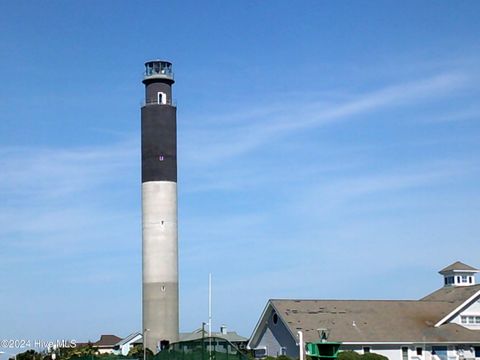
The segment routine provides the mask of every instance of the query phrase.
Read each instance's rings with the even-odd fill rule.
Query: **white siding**
[[[257,343],[252,343],[251,345],[253,349],[258,348],[266,348],[266,355],[275,357],[282,354],[282,347],[285,351],[285,355],[294,358],[298,358],[299,354],[299,348],[288,329],[281,320],[280,316],[278,316],[276,324],[273,320],[274,311],[271,311],[262,329],[258,329],[262,332]]]
[[[454,318],[450,321],[450,322],[459,324],[467,328],[474,330],[479,330],[480,332],[480,324],[462,324],[461,319],[462,316],[480,316],[480,300],[478,300],[466,308]],[[479,333],[479,337],[480,339],[480,335]]]
[[[408,360],[439,360],[438,356],[432,356],[432,346],[420,344],[411,345],[373,345],[367,343],[359,345],[354,345],[342,344],[340,350],[343,351],[349,351],[347,350],[355,351],[360,354],[363,354],[363,347],[370,347],[370,352],[385,356],[390,360],[402,360],[402,347],[408,347]],[[454,360],[471,359],[475,358],[475,351],[473,346],[466,345],[455,346],[451,345],[447,347],[447,356],[449,360]],[[422,355],[417,355],[417,348],[422,348]]]
[[[393,346],[385,345],[371,345],[366,343],[361,345],[348,345],[342,344],[340,348],[341,351],[347,351],[349,350],[358,352],[359,354],[363,354],[363,347],[370,347],[370,352],[378,354],[385,356],[390,360],[402,360],[402,356],[401,347],[398,345],[391,345]]]

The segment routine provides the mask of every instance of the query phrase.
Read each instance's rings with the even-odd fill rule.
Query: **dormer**
[[[480,272],[480,270],[477,269],[458,261],[454,263],[439,271],[444,277],[444,286],[468,286],[475,285],[475,274]]]

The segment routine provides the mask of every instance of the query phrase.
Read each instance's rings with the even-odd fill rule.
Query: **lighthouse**
[[[160,60],[146,61],[143,82],[145,86],[145,102],[141,109],[142,207],[142,306],[144,346],[155,353],[169,343],[178,341],[179,331],[178,276],[177,199],[177,157],[176,134],[176,107],[172,100],[172,86],[174,82],[172,63]]]

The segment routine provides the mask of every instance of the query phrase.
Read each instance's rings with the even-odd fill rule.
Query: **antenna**
[[[213,274],[209,273],[209,277],[208,296],[209,300],[208,298],[209,305],[208,303],[209,310],[208,308],[209,314],[209,360],[213,359],[212,358],[212,340],[211,336],[212,332],[212,275]]]
[[[209,273],[209,277],[208,294],[208,308],[209,316],[209,337],[211,337],[212,329],[212,275],[213,274]]]

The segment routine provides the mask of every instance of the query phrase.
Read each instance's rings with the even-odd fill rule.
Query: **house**
[[[212,332],[211,335],[213,337],[221,338],[226,340],[237,347],[238,349],[243,350],[245,349],[248,341],[248,338],[242,336],[238,334],[234,331],[227,331],[227,327],[224,325],[222,325],[219,332]],[[180,341],[188,341],[197,340],[208,336],[208,332],[201,328],[189,333],[180,333]]]
[[[115,344],[114,347],[113,354],[126,356],[134,346],[135,345],[140,343],[141,345],[143,338],[142,340],[142,335],[140,332],[136,332],[129,335]]]
[[[92,343],[86,343],[81,345],[90,345],[97,349],[97,353],[100,354],[108,354],[113,352],[115,346],[118,342],[122,340],[121,338],[115,335],[101,335],[100,339],[96,342]],[[79,346],[79,344],[76,345]]]
[[[418,300],[269,300],[246,347],[252,349],[256,357],[287,355],[295,358],[299,356],[299,331],[305,342],[320,342],[320,333],[328,335],[328,342],[341,342],[340,350],[353,350],[360,353],[373,352],[386,356],[391,360],[456,360],[480,358],[480,285],[475,285],[475,274],[480,271],[458,261],[438,272],[444,276],[444,287]]]

